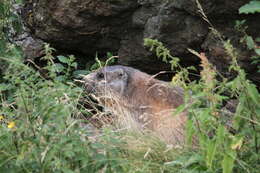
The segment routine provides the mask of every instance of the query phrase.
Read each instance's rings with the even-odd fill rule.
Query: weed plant
[[[172,82],[177,83],[185,88],[188,94],[192,90],[192,97],[185,100],[192,100],[192,103],[188,102],[184,105],[180,106],[177,111],[182,111],[187,108],[191,117],[187,125],[187,145],[191,145],[194,135],[198,138],[199,148],[196,153],[192,156],[200,166],[195,169],[198,171],[231,173],[229,172],[258,172],[260,169],[259,148],[260,112],[260,95],[255,85],[247,79],[245,71],[238,65],[237,60],[238,55],[229,41],[223,41],[226,52],[232,59],[229,70],[236,74],[235,78],[231,80],[225,78],[215,70],[208,60],[204,53],[198,53],[193,50],[188,50],[200,58],[202,70],[200,73],[201,79],[197,81],[190,82],[188,85],[185,83],[188,71],[175,64],[179,60],[173,61],[173,56],[169,56],[169,51],[166,51],[164,54],[160,53],[166,49],[158,40],[145,39],[145,45],[150,47],[151,51],[155,50],[156,55],[160,58],[163,54],[163,62],[171,63],[173,67],[179,68]],[[227,104],[235,100],[237,104],[233,104],[234,112],[231,112],[223,107]],[[217,76],[222,79],[217,81]]]

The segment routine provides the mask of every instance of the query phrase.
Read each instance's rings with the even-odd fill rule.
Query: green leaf
[[[74,55],[70,55],[68,59],[69,59],[70,63],[71,62],[75,61],[76,57],[75,59]]]
[[[246,85],[246,87],[248,91],[249,96],[250,96],[256,105],[258,105],[260,102],[260,98],[259,100],[260,96],[257,89],[256,89],[255,85],[251,84],[248,85]]]
[[[0,15],[3,15],[4,17],[4,12],[5,10],[4,5],[6,5],[2,2],[0,2]]]
[[[78,66],[77,62],[73,62],[71,65],[72,67],[77,68],[77,64]]]
[[[217,146],[215,141],[210,141],[209,139],[208,144],[207,150],[206,161],[207,167],[210,169],[212,169],[212,164],[215,157],[216,151],[216,146]]]
[[[60,82],[65,81],[66,81],[66,77],[64,76],[59,76],[55,78],[55,80]]]
[[[107,58],[109,58],[113,56],[114,55],[110,52],[107,52]]]
[[[231,149],[235,150],[239,150],[241,147],[243,143],[243,136],[234,136],[232,140],[231,147]]]
[[[260,1],[252,1],[239,8],[239,14],[243,14],[241,13],[247,14],[251,13],[260,12]]]
[[[193,66],[189,66],[188,68],[187,66],[187,70],[192,70],[197,72],[199,70],[197,69]]]
[[[179,166],[183,167],[184,163],[180,161],[170,161],[172,162],[168,162],[164,163],[164,165],[169,166]]]
[[[225,154],[224,157],[223,162],[222,160],[222,165],[223,173],[232,173],[233,165],[234,167],[235,154],[234,157],[229,155],[230,154],[232,153],[227,153],[229,154]]]
[[[183,104],[179,106],[178,107],[174,112],[173,114],[174,116],[177,115],[185,110],[186,106],[185,108],[185,104]]]
[[[255,51],[257,55],[260,55],[260,48],[256,48]]]
[[[0,85],[0,92],[3,91],[10,89],[10,84],[2,83]]]
[[[186,136],[185,134],[186,138],[185,140],[187,144],[191,146],[192,145],[192,141],[194,133],[195,132],[193,128],[193,124],[191,120],[188,120],[186,124],[186,128],[185,126],[186,132]]]
[[[246,43],[249,50],[250,50],[254,49],[255,45],[253,38],[251,36],[247,36],[246,39]]]
[[[256,112],[257,117],[260,117],[260,106],[259,104],[257,109],[256,107],[255,113]]]
[[[217,130],[216,144],[219,145],[224,142],[224,141],[225,137],[224,139],[225,135],[225,128],[221,125],[220,125]]]
[[[77,70],[73,72],[73,76],[78,77],[80,77],[80,75],[86,75],[90,73],[90,71],[84,70]]]
[[[62,64],[58,63],[53,64],[55,65],[55,68],[56,72],[61,73],[59,72],[63,72],[65,68]]]
[[[193,155],[185,162],[184,167],[186,167],[186,168],[194,164],[196,164],[203,160],[203,159],[200,154],[195,154]]]
[[[67,64],[69,63],[69,59],[67,57],[63,56],[57,56],[57,58],[58,58],[60,62]]]
[[[237,130],[240,128],[242,120],[243,120],[242,117],[243,117],[242,113],[245,107],[246,98],[245,94],[244,94],[240,96],[238,105],[237,105],[235,114],[233,118],[233,128]]]

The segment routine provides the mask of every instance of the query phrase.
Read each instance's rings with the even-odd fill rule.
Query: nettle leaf
[[[185,134],[186,138],[185,140],[186,142],[189,146],[192,146],[192,142],[193,136],[195,132],[195,130],[193,128],[193,122],[191,120],[187,120],[189,121],[186,123],[186,136]]]
[[[176,116],[180,113],[184,111],[186,109],[185,104],[183,104],[179,106],[178,107],[174,112],[173,115],[175,116],[176,114]]]
[[[250,96],[255,103],[256,105],[260,102],[258,90],[257,90],[255,85],[251,84],[247,85],[246,87],[248,91],[249,96]]]
[[[256,13],[257,11],[259,14],[260,10],[260,1],[252,1],[239,8],[239,13],[242,14]]]
[[[260,55],[260,48],[256,48],[255,51],[257,55]]]
[[[244,95],[246,94],[244,94],[240,96],[239,103],[237,106],[235,114],[233,118],[233,121],[232,125],[233,123],[232,127],[237,130],[241,127],[242,118],[241,118],[242,116],[243,118],[242,113],[245,107],[246,98],[248,98]]]
[[[60,62],[67,64],[69,63],[69,59],[67,57],[63,56],[57,56],[57,58],[58,58]]]
[[[63,65],[59,63],[56,63],[54,64],[57,72],[59,73],[64,71],[65,69],[65,67]]]
[[[184,164],[184,168],[185,166],[186,168],[194,164],[197,164],[203,160],[204,159],[200,156],[202,155],[196,154],[193,155],[187,160],[186,161]]]
[[[0,92],[3,91],[8,90],[10,88],[10,84],[5,83],[1,83],[0,86]]]
[[[4,2],[0,2],[0,15],[1,17],[4,16],[5,8],[4,6],[6,5],[2,3]]]
[[[72,67],[77,68],[78,64],[75,62],[74,61],[71,65]]]
[[[252,37],[251,36],[247,36],[246,39],[246,43],[249,50],[251,50],[255,48],[255,43]]]
[[[59,76],[54,79],[57,81],[61,81],[59,82],[66,81],[66,77],[64,76]]]
[[[107,52],[107,57],[109,58],[113,56],[113,55],[111,52]]]

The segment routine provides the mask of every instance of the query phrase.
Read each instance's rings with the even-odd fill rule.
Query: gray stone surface
[[[188,52],[187,48],[205,52],[208,57],[220,70],[225,70],[222,66],[226,66],[227,57],[220,42],[213,36],[209,29],[210,25],[202,19],[201,15],[198,11],[198,5],[195,0],[93,0],[58,0],[54,1],[46,0],[33,0],[27,2],[24,7],[23,14],[27,27],[29,27],[34,38],[40,39],[49,43],[57,49],[84,54],[84,57],[94,57],[95,53],[105,54],[107,51],[118,53],[120,64],[132,66],[148,72],[154,72],[167,69],[169,66],[162,63],[155,58],[154,54],[150,52],[143,45],[143,38],[153,38],[163,42],[165,46],[169,48],[174,56],[178,56],[182,58],[182,62],[190,64],[198,59]],[[223,35],[224,40],[230,39],[239,52],[239,59],[244,67],[254,69],[250,65],[250,57],[252,53],[245,48],[240,46],[238,35],[234,28],[235,20],[242,19],[246,19],[252,23],[248,22],[249,28],[256,28],[248,31],[255,37],[260,36],[259,27],[260,15],[238,15],[238,8],[249,1],[247,0],[200,0],[203,10],[216,29],[220,31]]]

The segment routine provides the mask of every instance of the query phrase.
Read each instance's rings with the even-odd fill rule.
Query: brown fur
[[[103,105],[118,114],[123,114],[124,117],[128,116],[137,124],[139,124],[139,128],[146,129],[150,131],[168,143],[175,144],[184,144],[184,127],[187,119],[186,112],[183,112],[177,115],[173,115],[174,109],[183,104],[183,92],[182,88],[175,86],[169,86],[169,83],[158,80],[147,74],[130,67],[120,66],[109,66],[111,67],[106,67],[85,77],[86,91],[93,93],[99,98]],[[104,80],[98,79],[100,73],[104,73]],[[98,85],[103,82],[107,83],[105,87]],[[128,118],[125,123],[131,123]],[[117,90],[112,90],[114,86]]]

